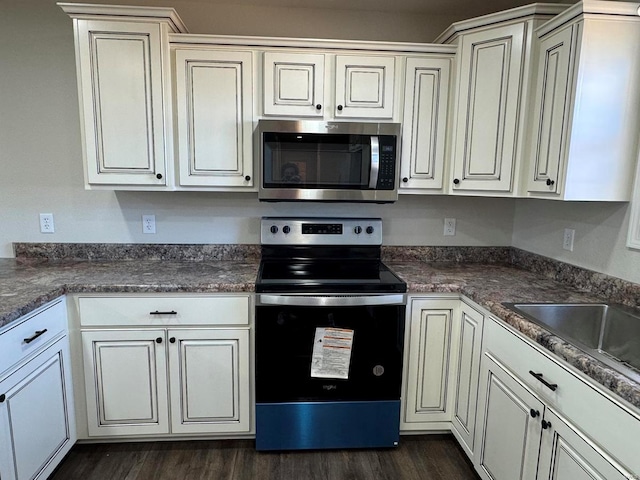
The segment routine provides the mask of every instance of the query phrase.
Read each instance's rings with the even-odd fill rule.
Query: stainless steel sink
[[[579,303],[504,303],[503,305],[546,329],[593,356],[617,371],[640,382],[640,317],[638,313],[626,307],[603,304]]]

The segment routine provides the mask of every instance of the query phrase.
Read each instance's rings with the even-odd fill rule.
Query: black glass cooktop
[[[314,293],[387,293],[406,292],[406,283],[389,270],[387,266],[378,260],[365,259],[333,258],[318,258],[294,259],[278,258],[262,259],[256,283],[256,292],[261,293],[277,292],[282,293],[286,292],[293,293],[299,292]]]

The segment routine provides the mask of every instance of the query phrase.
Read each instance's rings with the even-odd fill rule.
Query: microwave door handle
[[[378,181],[379,165],[379,140],[378,136],[370,136],[371,148],[371,157],[369,183],[369,189],[375,189],[377,185]]]

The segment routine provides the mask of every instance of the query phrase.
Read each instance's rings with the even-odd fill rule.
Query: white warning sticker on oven
[[[311,377],[348,379],[354,332],[353,330],[334,328],[316,328],[313,350],[311,368]]]

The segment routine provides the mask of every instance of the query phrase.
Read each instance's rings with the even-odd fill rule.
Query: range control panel
[[[310,218],[262,217],[261,222],[261,244],[266,245],[382,245],[382,220],[378,218]]]

